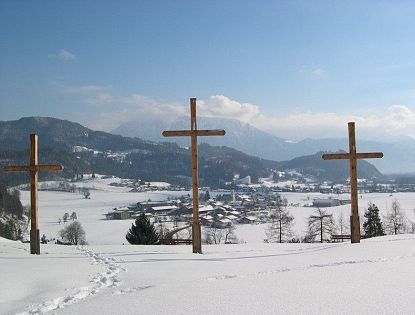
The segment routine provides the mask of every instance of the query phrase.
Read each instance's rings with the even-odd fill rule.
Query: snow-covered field
[[[397,237],[388,236],[365,240],[360,244],[339,243],[334,244],[258,244],[217,245],[203,246],[204,255],[191,254],[191,246],[155,246],[99,245],[83,247],[73,247],[54,245],[42,245],[42,256],[28,255],[29,245],[0,239],[0,265],[2,284],[0,299],[0,314],[41,314],[49,312],[53,314],[415,314],[415,235],[402,235]]]
[[[82,183],[91,189],[91,199],[86,199],[80,194],[74,193],[43,191],[39,192],[40,231],[50,237],[56,237],[58,232],[64,225],[57,222],[65,212],[75,211],[87,234],[88,246],[82,247],[52,245],[41,245],[41,256],[29,255],[29,245],[0,239],[0,265],[1,275],[0,314],[121,314],[415,314],[415,235],[388,236],[365,240],[361,244],[339,243],[309,244],[263,244],[265,224],[238,225],[236,234],[247,243],[232,245],[203,245],[203,255],[191,254],[191,246],[142,246],[122,245],[132,220],[105,220],[103,215],[115,207],[120,207],[144,200],[162,200],[168,197],[176,197],[189,192],[172,192],[168,191],[137,193],[129,193],[126,187],[109,186],[110,180],[99,178]],[[383,213],[391,204],[394,198],[398,199],[408,218],[414,222],[415,194],[405,193],[391,196],[387,194],[363,194],[359,200],[361,212],[370,201],[376,203]],[[287,207],[295,218],[294,231],[299,235],[306,229],[306,218],[314,209],[302,206],[321,194],[285,193],[289,204],[301,204]],[[350,213],[350,204],[326,209],[336,216],[343,212],[346,218]],[[29,193],[22,191],[22,203],[29,203]]]
[[[57,237],[59,230],[63,228],[64,224],[57,221],[67,212],[70,214],[75,211],[79,220],[86,231],[88,243],[92,245],[121,244],[125,243],[125,235],[134,220],[106,220],[104,215],[116,207],[121,208],[140,201],[145,201],[150,199],[154,201],[170,198],[176,198],[189,193],[188,191],[167,191],[139,192],[133,193],[129,192],[130,188],[124,187],[111,186],[110,183],[123,181],[121,179],[107,178],[87,179],[76,186],[89,188],[91,193],[91,199],[86,199],[79,193],[44,191],[39,191],[39,224],[41,235],[45,234],[49,239]],[[372,194],[361,194],[359,200],[359,207],[362,221],[364,210],[370,202],[374,202],[385,216],[394,199],[398,200],[407,217],[411,222],[415,222],[415,193],[396,193],[392,195],[379,193]],[[325,198],[329,196],[318,193],[280,193],[288,200],[288,204],[299,204],[300,206],[289,205],[288,209],[295,218],[293,230],[299,238],[307,231],[307,218],[316,209],[304,206],[311,203],[314,198]],[[252,225],[237,225],[236,234],[239,239],[249,243],[262,243],[265,237],[266,224],[256,224]],[[335,220],[343,213],[346,222],[350,215],[350,204],[335,207],[325,208],[329,213],[333,213]],[[30,204],[30,191],[21,191],[22,204]],[[350,195],[333,195],[333,198],[350,199]]]

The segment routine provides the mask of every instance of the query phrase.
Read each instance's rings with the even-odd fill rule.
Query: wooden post
[[[351,226],[351,243],[360,243],[360,219],[358,209],[358,198],[357,175],[357,166],[356,151],[355,130],[355,126],[354,122],[348,122],[349,142],[349,154],[351,158],[349,159],[350,169],[350,175],[351,197],[351,216],[350,220]]]
[[[30,143],[31,147],[30,154],[30,162],[29,166],[6,166],[4,169],[5,172],[30,172],[31,201],[31,219],[30,242],[30,253],[40,255],[40,242],[38,222],[38,172],[43,171],[59,171],[63,170],[63,165],[38,165],[38,134],[30,134]]]
[[[201,230],[199,216],[199,195],[198,188],[199,190],[198,179],[198,152],[197,135],[191,135],[192,161],[192,171],[193,193],[193,226],[192,228],[193,250],[194,253],[202,253],[201,244]],[[190,98],[191,114],[191,131],[197,131],[196,112],[196,98]]]
[[[31,183],[31,223],[30,240],[31,238],[30,246],[30,250],[31,254],[40,254],[40,241],[38,237],[39,233],[38,228],[38,173],[35,169],[30,171]],[[30,137],[31,146],[30,163],[30,167],[35,167],[38,163],[38,134],[31,134]]]
[[[189,130],[163,131],[162,135],[166,137],[185,136],[191,136],[192,163],[193,203],[192,237],[193,249],[193,253],[202,253],[201,240],[201,230],[199,216],[199,195],[198,188],[199,190],[198,177],[198,152],[197,137],[202,136],[222,136],[226,134],[224,130],[197,130],[196,111],[196,98],[190,98],[191,129]]]
[[[351,243],[360,243],[360,221],[358,207],[358,196],[357,173],[357,159],[376,158],[382,158],[384,154],[380,152],[370,153],[356,153],[355,126],[355,122],[348,122],[349,146],[349,153],[347,154],[339,153],[341,154],[325,154],[321,157],[325,160],[349,159],[350,169],[351,202],[351,215],[350,219],[351,237]]]

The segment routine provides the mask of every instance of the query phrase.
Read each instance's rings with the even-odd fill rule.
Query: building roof
[[[161,211],[174,210],[178,209],[178,207],[173,205],[169,205],[171,206],[156,206],[151,208],[152,210],[157,211]]]

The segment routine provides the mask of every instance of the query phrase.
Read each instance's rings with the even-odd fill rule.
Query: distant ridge
[[[234,148],[245,153],[270,160],[279,161],[289,160],[299,156],[310,155],[320,151],[329,151],[348,150],[347,125],[344,126],[345,138],[306,139],[296,142],[274,136],[247,123],[242,123],[235,119],[212,118],[200,117],[198,119],[200,128],[226,128],[227,136],[220,139],[206,138],[201,141],[214,145],[222,145]],[[401,137],[391,140],[373,141],[363,140],[357,137],[357,149],[361,152],[365,151],[384,152],[384,158],[370,161],[383,172],[390,173],[400,173],[415,172],[415,164],[412,157],[415,156],[415,140],[408,137]],[[147,115],[141,119],[122,124],[111,132],[125,136],[138,136],[143,139],[155,141],[163,141],[160,130],[171,129],[181,129],[189,127],[189,119],[185,117],[180,117],[172,121],[164,120],[158,116]],[[185,139],[176,138],[168,140],[185,147],[189,142]]]
[[[166,142],[145,141],[139,138],[127,137],[99,131],[94,131],[77,123],[48,117],[28,117],[13,121],[0,121],[0,164],[4,165],[12,163],[26,163],[28,158],[29,140],[29,134],[35,132],[39,134],[40,140],[40,159],[52,163],[62,163],[65,167],[64,176],[71,178],[83,172],[93,172],[118,176],[125,178],[137,178],[145,180],[162,181],[168,181],[174,183],[189,183],[191,171],[190,160],[190,151],[175,144]],[[346,180],[348,176],[348,166],[347,161],[326,162],[321,159],[321,153],[297,158],[284,162],[280,162],[259,158],[225,146],[214,146],[207,144],[201,144],[199,151],[201,185],[220,186],[232,180],[235,175],[243,177],[249,175],[255,181],[260,177],[269,177],[273,171],[291,169],[298,170],[306,176],[310,176],[324,180]],[[359,165],[359,174],[369,178],[381,178],[382,174],[372,165],[363,160]],[[11,182],[16,179],[23,180],[24,176],[13,176],[0,173],[7,182]],[[74,146],[80,150],[74,150]]]

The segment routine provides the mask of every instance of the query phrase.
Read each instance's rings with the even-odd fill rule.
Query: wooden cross
[[[379,152],[371,153],[356,153],[355,126],[354,122],[348,122],[349,142],[349,153],[341,154],[325,154],[321,157],[326,160],[349,159],[350,163],[350,174],[351,196],[351,215],[350,219],[351,237],[351,243],[360,243],[360,221],[358,209],[358,199],[357,176],[357,159],[376,158],[383,158],[383,153]]]
[[[198,180],[198,155],[197,136],[222,136],[226,134],[224,130],[197,130],[196,113],[196,98],[190,98],[191,124],[191,130],[163,131],[162,135],[166,137],[185,136],[191,136],[192,160],[192,171],[193,193],[193,216],[192,231],[193,253],[202,253],[201,244],[201,231],[199,217],[199,203]]]
[[[31,147],[30,160],[30,165],[22,166],[6,166],[4,169],[5,172],[30,172],[31,180],[31,220],[30,243],[30,253],[40,255],[40,242],[38,224],[38,172],[43,171],[59,171],[63,170],[63,165],[38,165],[38,134],[30,134]]]

